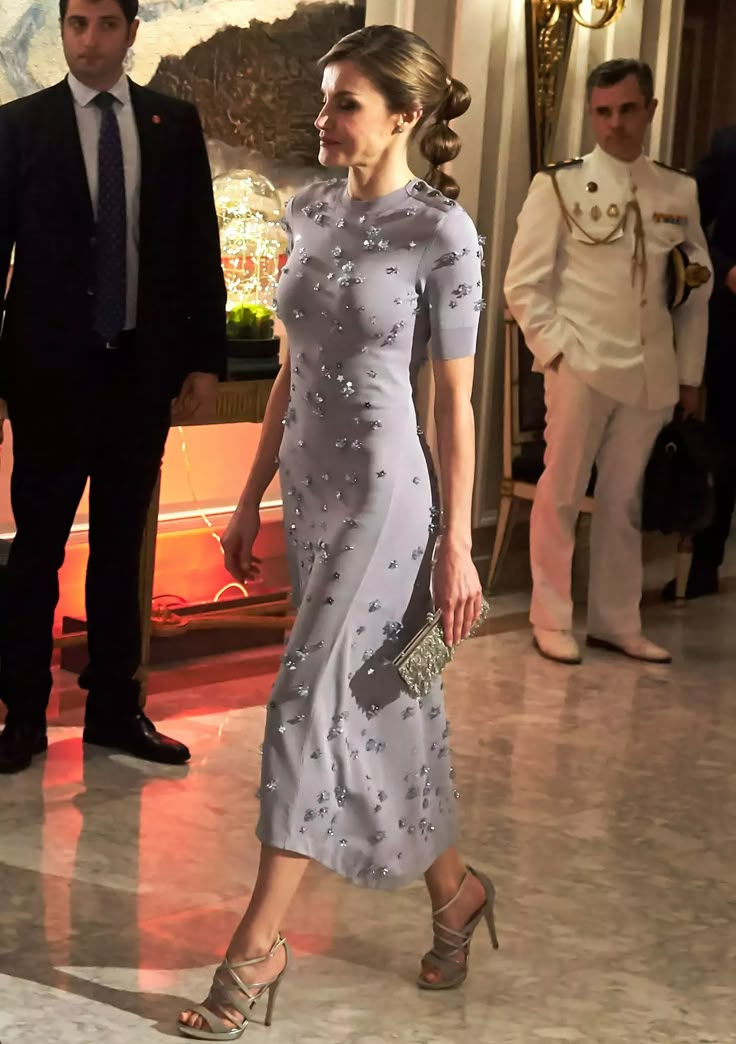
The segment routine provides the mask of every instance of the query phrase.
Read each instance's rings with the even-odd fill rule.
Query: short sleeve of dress
[[[475,355],[480,314],[484,307],[482,296],[482,246],[473,221],[461,207],[453,206],[443,217],[421,263],[419,275],[420,290],[428,306],[433,359],[450,360]]]

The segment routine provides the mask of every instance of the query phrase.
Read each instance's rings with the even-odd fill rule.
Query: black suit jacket
[[[736,127],[728,127],[715,134],[708,154],[697,167],[696,173],[703,226],[708,233],[709,243],[714,266],[714,287],[711,299],[707,369],[710,379],[736,374],[736,296],[727,287],[725,281],[730,269],[736,265]]]
[[[0,351],[0,396],[8,398],[30,381],[70,366],[88,344],[92,328],[95,278],[95,225],[71,91],[66,80],[55,86],[0,107],[0,292],[5,287],[13,245],[16,259],[4,309]],[[140,243],[136,351],[142,389],[176,396],[185,375],[193,371],[223,373],[225,350],[225,292],[210,170],[198,112],[192,105],[129,83],[139,137],[141,160]]]

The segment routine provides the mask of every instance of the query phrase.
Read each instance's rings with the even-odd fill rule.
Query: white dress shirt
[[[700,222],[696,183],[688,176],[656,164],[643,155],[631,164],[618,161],[598,147],[580,162],[558,167],[555,172],[559,198],[550,172],[541,172],[534,179],[520,217],[504,286],[508,302],[540,369],[561,354],[578,377],[605,395],[628,405],[657,409],[674,404],[679,399],[679,384],[698,386],[701,382],[706,348],[708,300],[713,284],[694,289],[685,303],[671,314],[666,303],[666,275],[669,252],[677,245],[684,244],[693,262],[712,268]],[[635,213],[630,209],[624,226],[621,219],[632,201],[636,199],[641,214],[646,263],[637,247]],[[608,241],[594,246],[591,239]]]
[[[139,137],[130,95],[129,81],[125,75],[108,91],[115,98],[114,111],[118,119],[123,157],[126,199],[127,240],[126,255],[126,310],[125,329],[132,329],[136,327],[139,260],[139,225],[141,170]],[[84,160],[93,212],[96,220],[98,195],[98,147],[102,116],[101,110],[92,102],[99,92],[85,85],[69,72],[67,79],[73,96],[75,113]]]

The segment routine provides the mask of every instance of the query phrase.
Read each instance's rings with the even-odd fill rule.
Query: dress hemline
[[[387,891],[395,891],[408,886],[423,876],[436,859],[451,847],[455,846],[457,841],[454,821],[447,833],[446,843],[440,844],[427,842],[427,860],[416,860],[416,869],[411,869],[400,876],[391,873],[387,876],[371,873],[369,869],[356,872],[345,865],[347,861],[336,860],[327,856],[322,850],[319,854],[306,837],[298,840],[290,839],[286,843],[283,839],[267,838],[259,825],[256,830],[256,838],[264,846],[303,857],[315,862],[353,884],[364,888]]]

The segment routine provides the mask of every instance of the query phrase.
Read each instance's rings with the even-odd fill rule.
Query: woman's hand
[[[471,557],[470,548],[459,547],[450,541],[442,540],[435,565],[433,577],[433,592],[436,609],[441,610],[445,641],[450,646],[456,645],[469,634],[481,611],[482,589],[478,574]]]
[[[236,581],[240,583],[257,579],[260,575],[260,560],[251,553],[260,528],[260,513],[258,505],[240,504],[233,515],[221,541],[226,568]]]

